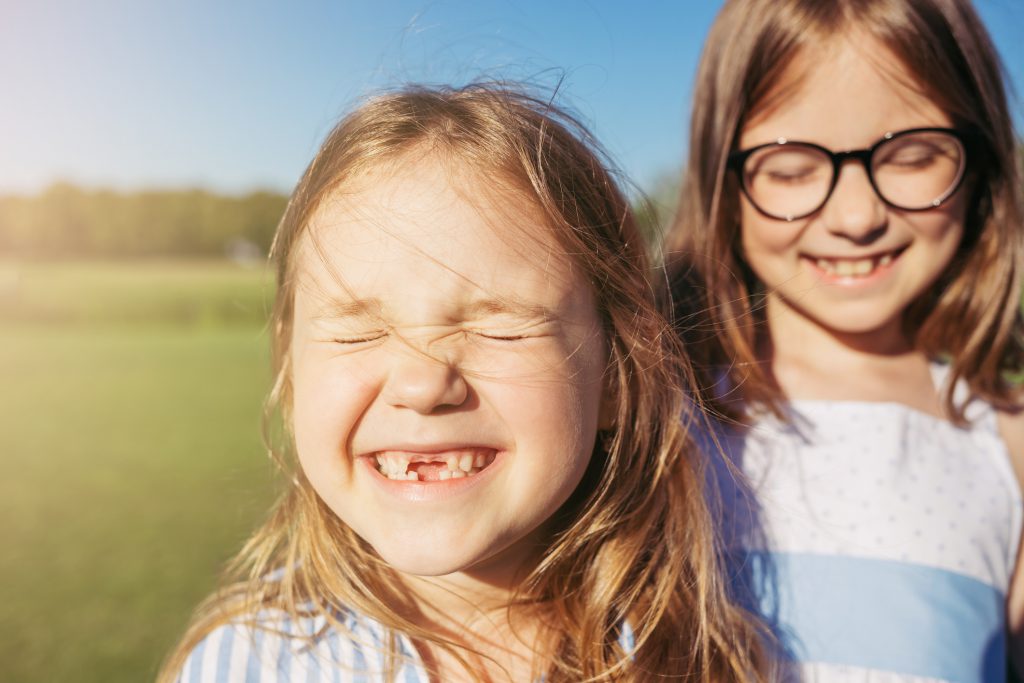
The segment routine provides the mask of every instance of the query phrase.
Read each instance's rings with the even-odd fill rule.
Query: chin
[[[482,560],[482,556],[475,553],[458,552],[453,546],[448,546],[448,552],[445,552],[443,547],[430,543],[426,543],[419,547],[412,547],[408,545],[397,547],[390,543],[388,544],[374,545],[375,550],[385,562],[396,570],[404,574],[423,577],[439,577],[465,571]]]
[[[432,553],[428,552],[421,555],[407,553],[393,554],[378,551],[379,555],[396,570],[414,577],[441,577],[464,570],[467,566],[467,562],[455,557],[439,557],[436,552]]]
[[[876,304],[872,305],[870,302],[866,305],[845,306],[840,303],[815,308],[795,307],[800,314],[818,326],[835,334],[848,335],[870,335],[893,329],[894,325],[900,325],[902,320],[902,308],[895,311],[883,310]]]

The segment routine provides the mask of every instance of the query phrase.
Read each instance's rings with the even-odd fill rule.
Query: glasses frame
[[[810,142],[780,138],[776,141],[733,152],[728,157],[726,166],[738,175],[741,190],[756,210],[766,217],[787,222],[808,217],[821,210],[828,201],[837,186],[842,166],[849,159],[857,160],[862,164],[872,188],[878,198],[887,205],[898,210],[915,212],[930,210],[940,206],[956,193],[963,184],[971,154],[970,150],[972,137],[966,130],[944,127],[920,127],[887,133],[868,148],[838,152]],[[947,191],[924,207],[906,207],[891,201],[882,194],[877,186],[871,164],[874,155],[878,149],[893,140],[909,135],[921,133],[942,133],[950,135],[959,143],[964,155],[957,176]],[[748,188],[744,170],[745,163],[751,155],[766,148],[796,145],[811,148],[820,152],[831,160],[833,169],[830,185],[821,202],[811,210],[798,215],[776,215],[764,210],[753,198]]]

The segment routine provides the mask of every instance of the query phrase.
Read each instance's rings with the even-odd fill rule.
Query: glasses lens
[[[796,142],[769,146],[754,152],[748,157],[743,169],[743,182],[749,198],[759,210],[773,217],[788,219],[805,216],[818,209],[827,196],[832,182],[833,168],[830,158],[820,150]]]
[[[877,148],[872,159],[872,172],[878,191],[886,201],[895,206],[907,209],[922,209],[937,205],[947,198],[957,187],[964,173],[966,156],[963,146],[958,138],[946,132],[918,132],[894,137]]]

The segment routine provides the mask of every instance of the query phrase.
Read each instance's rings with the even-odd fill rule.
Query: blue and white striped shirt
[[[260,627],[238,624],[221,625],[203,639],[190,653],[177,680],[181,683],[384,683],[387,657],[387,636],[384,627],[374,620],[347,612],[339,618],[344,630],[328,627],[325,617],[309,617],[297,621],[287,618],[259,620]],[[399,634],[397,640],[400,659],[389,683],[428,683],[430,679],[415,648],[406,636]],[[627,653],[634,649],[634,636],[628,625],[623,625],[619,641]]]

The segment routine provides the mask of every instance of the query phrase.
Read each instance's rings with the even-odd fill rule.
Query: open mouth
[[[491,464],[496,456],[496,450],[491,448],[467,448],[433,453],[419,453],[403,451],[381,451],[374,454],[378,472],[389,479],[399,481],[443,481],[474,476]]]
[[[880,269],[890,266],[903,252],[907,247],[901,248],[873,256],[855,259],[823,257],[806,257],[821,271],[829,276],[841,278],[865,278],[873,274]]]
[[[844,258],[816,257],[808,256],[807,258],[821,271],[836,278],[865,278],[882,268],[891,265],[907,248],[901,246],[899,249],[863,258]]]

